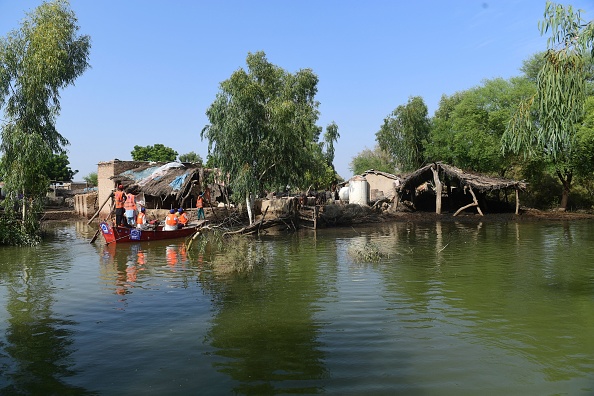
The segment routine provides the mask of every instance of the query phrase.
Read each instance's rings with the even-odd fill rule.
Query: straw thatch
[[[191,190],[193,186],[200,182],[200,176],[201,168],[187,164],[175,163],[167,164],[149,164],[126,171],[118,175],[113,176],[112,179],[120,180],[126,189],[131,188],[138,194],[143,192],[145,196],[159,197],[164,201],[169,198],[171,198],[176,201],[181,201]]]
[[[443,174],[453,181],[457,181],[460,187],[468,186],[481,193],[496,190],[511,188],[518,190],[526,190],[526,182],[476,174],[463,171],[453,166],[440,162],[436,162],[425,166],[410,174],[406,177],[400,187],[400,191],[413,190],[425,182],[433,180],[433,174],[432,170],[437,168],[439,173]]]

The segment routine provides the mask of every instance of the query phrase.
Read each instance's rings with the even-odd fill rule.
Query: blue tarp
[[[187,176],[187,173],[184,173],[184,174],[177,177],[169,184],[172,188],[175,192],[176,191],[180,190]]]
[[[136,182],[147,178],[151,176],[156,170],[160,168],[160,166],[153,166],[155,167],[150,167],[145,169],[141,171],[131,170],[126,171],[120,174],[132,179]]]

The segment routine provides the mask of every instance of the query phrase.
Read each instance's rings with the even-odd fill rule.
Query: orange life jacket
[[[118,190],[114,193],[115,199],[115,208],[124,208],[124,200],[125,202],[124,196],[124,192],[120,190]]]
[[[178,222],[177,218],[175,214],[168,214],[165,221],[166,225],[173,226],[177,225]]]
[[[204,202],[202,197],[200,196],[199,196],[196,203],[196,207],[199,208],[203,208]]]
[[[185,212],[178,216],[178,220],[181,224],[185,225],[187,224],[189,220]]]
[[[141,212],[140,212],[137,217],[137,224],[145,224],[146,222],[145,213]]]
[[[127,210],[136,210],[135,200],[135,196],[133,194],[129,193],[130,194],[127,194],[125,203],[124,204],[124,208]]]

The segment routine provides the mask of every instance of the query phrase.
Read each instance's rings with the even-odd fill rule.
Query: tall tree
[[[501,152],[501,138],[510,119],[514,109],[521,100],[534,94],[536,85],[527,78],[523,77],[515,77],[508,80],[500,79],[486,80],[479,86],[455,94],[449,97],[443,96],[433,119],[429,142],[426,148],[426,157],[432,161],[443,161],[464,169],[487,173],[494,173],[503,177],[511,162],[511,156],[504,156]]]
[[[178,153],[173,149],[162,144],[154,144],[156,145],[142,146],[135,145],[131,154],[133,161],[144,161],[167,162],[173,162],[177,157]]]
[[[425,147],[430,130],[430,125],[427,107],[421,97],[411,97],[406,105],[398,106],[389,116],[384,119],[384,123],[376,134],[376,139],[381,149],[386,151],[392,156],[394,161],[401,170],[406,171],[414,170],[422,166],[425,161]]]
[[[304,177],[304,171],[310,165],[312,151],[316,148],[321,129],[316,126],[319,105],[316,99],[318,77],[309,69],[302,69],[293,74],[269,62],[264,52],[248,53],[246,61],[248,70],[240,69],[234,72],[230,78],[221,83],[219,92],[206,113],[210,123],[202,129],[201,137],[209,140],[209,154],[218,168],[231,177],[230,183],[234,194],[245,198],[251,223],[253,219],[252,207],[254,198],[268,188],[290,185],[300,185]]]
[[[510,122],[502,138],[503,152],[523,153],[527,156],[541,156],[551,162],[555,168],[555,172],[563,187],[560,209],[565,211],[568,203],[574,172],[571,161],[576,145],[577,124],[583,119],[587,88],[588,64],[584,55],[587,50],[592,49],[592,23],[585,24],[580,15],[580,11],[575,11],[572,6],[565,7],[548,1],[545,10],[545,19],[539,23],[542,35],[551,29],[551,36],[548,40],[548,50],[545,55],[543,64],[537,76],[537,93],[519,106],[516,113]]]
[[[48,185],[42,169],[52,155],[62,153],[69,141],[56,130],[55,123],[60,111],[59,91],[73,83],[87,69],[90,46],[90,36],[78,35],[79,27],[75,16],[66,0],[57,0],[43,3],[27,16],[18,30],[14,30],[0,40],[0,106],[4,112],[5,123],[2,127],[0,150],[4,153],[3,162],[6,187],[8,192],[6,210],[10,213],[16,206],[21,214],[21,231],[28,235],[35,235],[40,226],[35,213],[40,209]]]
[[[365,171],[373,169],[374,170],[390,173],[394,173],[395,169],[394,165],[391,161],[390,155],[383,150],[377,145],[376,145],[373,150],[367,148],[362,151],[352,158],[349,168],[355,175],[364,173]]]
[[[191,152],[184,154],[179,155],[179,161],[182,162],[190,163],[194,163],[202,165],[203,161],[203,160],[200,155],[196,153],[192,150]]]
[[[50,180],[66,182],[72,181],[75,174],[78,173],[78,170],[72,170],[69,165],[70,163],[68,157],[64,152],[60,154],[53,154],[50,159],[46,164],[45,169],[45,174]]]

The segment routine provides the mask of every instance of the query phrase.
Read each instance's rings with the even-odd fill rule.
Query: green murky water
[[[187,252],[180,241],[111,246],[87,243],[95,232],[84,223],[52,225],[52,238],[36,248],[0,248],[0,394],[201,395],[239,394],[424,395],[465,395],[488,394],[523,395],[594,394],[594,222],[582,221],[571,223],[394,223],[365,228],[347,228],[259,238],[253,242],[268,255],[268,265],[247,275],[227,275],[212,271],[195,249]],[[371,246],[380,250],[384,258],[377,262],[358,262],[347,252]]]

